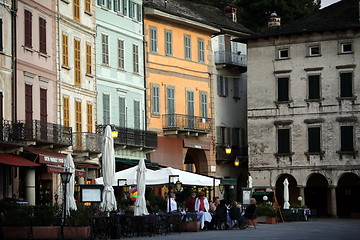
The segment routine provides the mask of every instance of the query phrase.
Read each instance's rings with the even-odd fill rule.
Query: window
[[[340,73],[340,97],[346,98],[347,97],[353,97],[352,83],[353,79],[353,73],[351,72],[342,72],[344,73]]]
[[[91,11],[91,0],[85,0],[85,12],[90,13]]]
[[[139,59],[138,50],[138,46],[133,44],[133,72],[135,73],[139,73]]]
[[[120,0],[113,0],[114,9],[112,9],[116,12],[118,12],[120,8],[119,1]]]
[[[79,21],[80,21],[80,0],[74,0],[74,9],[73,7],[74,20]]]
[[[87,43],[86,46],[86,74],[91,75],[92,73],[92,53],[91,53],[92,51],[91,44]]]
[[[112,8],[112,1],[111,0],[107,0],[107,7],[110,11]]]
[[[199,39],[198,42],[198,61],[202,63],[204,63],[205,59],[205,54],[204,41],[203,39]]]
[[[140,129],[140,101],[134,100],[134,128],[136,129]]]
[[[150,49],[151,53],[157,53],[157,30],[153,28],[150,28]]]
[[[93,113],[92,107],[92,103],[87,103],[87,132],[93,132],[93,121],[92,117]]]
[[[137,4],[136,5],[136,9],[137,9],[136,13],[137,13],[136,17],[137,21],[141,22],[142,20],[142,9],[141,5]]]
[[[233,78],[233,98],[235,98],[239,99],[240,97],[240,78]]]
[[[281,59],[285,59],[289,58],[289,49],[287,48],[282,48],[284,49],[279,49],[278,52],[278,58]]]
[[[119,126],[125,128],[126,126],[126,110],[125,97],[119,97]]]
[[[33,102],[32,91],[32,85],[29,84],[25,84],[25,120],[30,121],[34,120],[33,119],[33,107],[32,100]]]
[[[44,53],[45,54],[47,53],[46,48],[46,20],[40,17],[39,20],[39,49],[40,53]]]
[[[352,43],[350,42],[344,42],[340,44],[340,49],[341,53],[352,53],[353,49],[352,51]]]
[[[24,11],[24,15],[25,23],[24,21],[25,31],[25,47],[33,48],[32,47],[32,13],[30,11],[26,10]]]
[[[108,35],[102,34],[102,64],[107,65],[109,65],[109,50]]]
[[[231,141],[232,139],[231,146],[236,147],[240,147],[240,128],[231,128],[231,129],[232,134]]]
[[[68,36],[66,34],[62,34],[62,65],[65,66],[69,66],[69,62],[68,60],[69,56],[68,49]]]
[[[131,1],[129,1],[129,17],[133,19],[136,19],[137,21],[141,21],[141,5],[135,3]]]
[[[46,123],[47,121],[47,93],[47,89],[40,88],[40,121]]]
[[[218,76],[217,81],[217,92],[219,96],[223,96],[224,97],[228,95],[228,78],[223,76]]]
[[[3,52],[3,21],[0,17],[0,52]]]
[[[103,124],[110,124],[110,95],[108,94],[103,94]]]
[[[191,40],[190,36],[184,36],[184,40],[185,52],[185,59],[187,60],[191,60]]]
[[[354,151],[354,145],[353,130],[353,126],[342,126],[340,127],[341,135],[341,151],[345,152],[346,151]]]
[[[207,97],[207,93],[201,93],[200,96],[201,100],[200,98],[201,102],[201,117],[206,118],[208,118],[208,110]]]
[[[80,66],[80,40],[74,39],[74,78],[75,86],[80,87],[81,85],[81,79],[80,75],[81,71]]]
[[[187,128],[192,129],[194,129],[195,125],[194,110],[194,92],[192,91],[187,91],[187,124]]]
[[[152,85],[152,114],[157,115],[161,114],[160,113],[160,105],[159,86],[157,85]]]
[[[287,77],[282,77],[278,78],[278,100],[279,102],[284,101],[289,101],[289,78]]]
[[[121,0],[122,2],[123,9],[123,13],[126,17],[127,13],[127,1],[129,0]]]
[[[124,68],[124,41],[119,39],[118,40],[118,68],[123,70]]]
[[[70,115],[69,102],[69,98],[67,97],[63,97],[63,110],[64,126],[69,127],[70,125]]]
[[[320,54],[320,47],[319,45],[315,45],[313,46],[309,46],[309,56],[319,56]]]
[[[103,6],[105,4],[105,0],[97,0],[97,4],[100,6]]]
[[[81,101],[75,100],[75,108],[76,116],[75,114],[76,122],[76,132],[82,132],[82,116]]]
[[[320,153],[321,151],[321,128],[317,126],[315,127],[309,127],[308,130],[308,152],[311,153]]]
[[[308,78],[308,99],[316,100],[320,99],[320,75],[318,74],[316,75],[309,75]]]
[[[221,126],[222,127],[217,127],[217,142],[219,145],[223,145],[223,146],[231,144],[230,143],[230,128],[225,127]]]
[[[278,132],[278,154],[290,154],[290,129],[278,129],[277,134]]]
[[[167,117],[166,122],[167,122],[166,126],[169,127],[174,127],[176,123],[175,114],[175,90],[173,87],[169,87],[167,88],[166,101],[166,109]]]
[[[170,31],[165,31],[165,52],[166,56],[172,56],[172,32]]]

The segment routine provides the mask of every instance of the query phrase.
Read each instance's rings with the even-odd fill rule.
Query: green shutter
[[[134,128],[136,129],[140,129],[140,102],[136,100],[134,100]]]
[[[133,7],[132,2],[133,1],[129,0],[129,16],[130,18],[134,17],[133,14]]]
[[[142,21],[142,6],[139,4],[137,4],[137,21],[140,21],[138,22]]]
[[[122,127],[126,127],[126,111],[125,98],[123,97],[119,97],[119,126]]]
[[[123,2],[123,15],[127,16],[127,1],[129,0],[122,0]]]

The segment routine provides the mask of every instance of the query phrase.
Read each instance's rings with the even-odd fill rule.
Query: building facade
[[[260,35],[247,40],[248,46],[248,125],[249,147],[249,167],[255,190],[276,190],[277,201],[282,205],[283,199],[284,180],[289,179],[290,205],[299,204],[298,197],[302,196],[302,203],[312,209],[316,209],[318,215],[348,216],[359,211],[360,190],[359,159],[358,151],[359,147],[359,104],[357,96],[360,91],[358,77],[358,57],[360,44],[359,33],[359,1],[342,1],[321,10],[313,16],[297,21],[290,25],[272,28]]]
[[[97,88],[98,94],[97,98],[98,104],[97,110],[98,120],[98,133],[102,133],[104,126],[110,124],[114,130],[118,132],[118,137],[114,139],[115,144],[116,166],[116,170],[121,170],[130,165],[136,164],[140,158],[146,158],[147,153],[154,151],[157,144],[156,133],[152,132],[146,131],[145,106],[145,86],[143,30],[143,20],[142,1],[131,1],[123,0],[117,1],[101,0],[97,2],[96,27],[97,31],[96,46],[96,68]]]

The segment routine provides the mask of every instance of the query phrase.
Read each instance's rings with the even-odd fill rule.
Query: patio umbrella
[[[145,175],[147,170],[146,168],[144,159],[140,159],[138,166],[137,173],[137,186],[138,196],[136,200],[135,205],[134,215],[136,216],[147,215],[148,213],[146,206],[145,193],[146,183],[146,179]]]
[[[75,201],[74,196],[74,192],[75,172],[75,166],[71,154],[67,154],[64,164],[65,171],[66,170],[67,170],[72,173],[70,180],[66,187],[67,188],[66,201],[66,214],[69,215],[70,211],[70,209],[77,210],[76,202]]]
[[[104,189],[103,188],[102,201],[100,206],[103,211],[111,211],[117,209],[117,205],[114,193],[114,190],[112,186],[114,181],[115,167],[114,144],[111,131],[111,127],[108,125],[105,129],[102,144],[102,169]]]
[[[286,178],[283,183],[284,185],[284,204],[283,209],[289,209],[290,206],[289,201],[289,183],[287,178]]]

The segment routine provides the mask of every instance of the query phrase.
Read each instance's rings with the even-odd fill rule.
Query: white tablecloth
[[[212,218],[211,214],[209,212],[205,212],[201,211],[197,213],[197,218],[200,222],[200,227],[202,230],[204,226],[204,222],[206,222],[204,221],[211,222]]]

